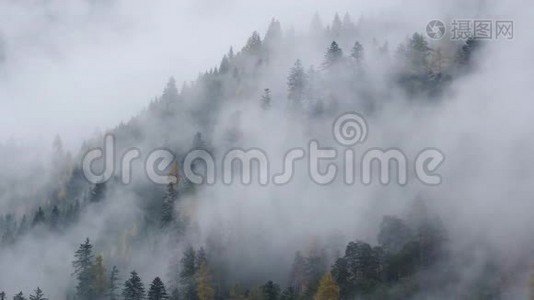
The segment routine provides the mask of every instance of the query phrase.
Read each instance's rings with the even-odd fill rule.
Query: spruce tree
[[[44,297],[44,293],[42,291],[38,286],[35,290],[34,295],[30,295],[29,299],[32,300],[47,300],[49,299]]]
[[[122,291],[122,295],[124,300],[140,300],[145,299],[145,291],[144,286],[141,280],[136,271],[132,271],[131,274],[130,278],[124,283],[124,287]]]
[[[288,78],[288,97],[291,105],[296,106],[302,104],[303,99],[307,81],[306,76],[304,69],[300,60],[297,60],[294,65],[291,69]]]
[[[165,287],[163,283],[159,277],[157,277],[152,281],[148,294],[148,300],[160,300],[167,299],[169,298],[166,291]]]
[[[117,292],[119,288],[118,284],[117,284],[119,279],[118,276],[118,272],[119,274],[118,268],[114,265],[111,271],[109,279],[108,284],[107,296],[108,300],[116,300],[118,299]]]
[[[264,91],[263,95],[261,97],[261,105],[262,109],[267,110],[271,107],[271,93],[269,88],[265,88]]]
[[[161,227],[166,227],[173,223],[175,220],[174,205],[177,199],[178,195],[173,183],[168,183],[166,193],[163,200],[162,207],[161,223]]]
[[[194,249],[191,246],[187,247],[181,260],[181,264],[180,281],[182,288],[182,293],[185,299],[193,300],[197,299],[196,282],[195,276],[197,268],[196,261],[196,254]]]
[[[358,66],[362,63],[364,56],[364,49],[362,45],[357,41],[354,45],[351,51],[351,56],[354,60]]]
[[[92,246],[88,237],[85,242],[81,244],[79,248],[75,253],[75,259],[72,263],[74,270],[78,283],[76,287],[77,291],[77,295],[80,300],[94,300],[93,278],[94,278],[92,270],[94,264],[93,259],[94,257],[92,251],[93,246]]]
[[[324,68],[327,69],[339,63],[343,58],[343,52],[341,48],[338,45],[336,41],[333,41],[330,46],[327,50],[324,60],[323,65]]]
[[[1,291],[0,294],[0,300],[7,300],[5,299],[6,295],[4,291]]]
[[[45,215],[43,210],[42,207],[39,207],[37,212],[36,213],[32,222],[32,227],[36,226],[44,222],[45,220]]]
[[[271,281],[269,281],[266,283],[261,287],[262,299],[267,300],[277,300],[280,292],[280,290],[279,286]]]
[[[20,292],[16,294],[13,298],[13,300],[27,300],[24,296],[22,291],[20,291]]]

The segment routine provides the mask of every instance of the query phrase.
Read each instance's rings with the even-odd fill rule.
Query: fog
[[[94,242],[95,254],[103,256],[108,272],[113,264],[120,267],[120,287],[132,269],[139,272],[146,286],[156,275],[172,284],[172,263],[180,259],[186,245],[207,248],[214,269],[224,273],[224,284],[236,282],[251,288],[272,279],[284,287],[289,278],[295,252],[325,251],[327,265],[332,266],[350,241],[361,240],[375,246],[383,215],[409,216],[415,200],[423,199],[434,217],[441,220],[447,232],[448,267],[458,272],[439,289],[427,282],[444,281],[444,264],[435,264],[420,272],[426,283],[410,299],[447,299],[468,295],[490,261],[499,265],[501,298],[527,299],[533,250],[532,187],[534,168],[531,118],[534,39],[528,37],[533,6],[529,1],[426,1],[296,1],[159,1],[148,4],[142,1],[0,1],[0,139],[2,147],[0,215],[32,216],[38,206],[67,205],[71,200],[81,204],[78,218],[55,233],[38,226],[0,250],[0,286],[10,297],[22,289],[27,294],[39,285],[50,299],[65,299],[76,292],[76,279],[72,275],[73,253],[87,236]],[[89,201],[95,188],[76,174],[84,149],[103,143],[103,133],[113,129],[118,140],[117,154],[130,147],[138,147],[144,155],[156,147],[170,148],[182,158],[199,131],[218,161],[228,148],[259,148],[267,153],[273,174],[282,171],[285,153],[293,147],[306,148],[313,138],[322,146],[345,150],[332,139],[332,124],[339,113],[357,110],[368,120],[368,140],[353,147],[359,157],[370,148],[398,148],[408,156],[410,172],[408,185],[362,185],[357,171],[355,184],[345,185],[340,177],[328,185],[318,185],[310,180],[305,160],[296,163],[294,176],[287,186],[228,184],[201,185],[193,188],[182,182],[175,210],[188,224],[179,235],[171,230],[158,230],[150,216],[165,194],[165,187],[148,183],[140,164],[134,165],[134,182],[126,187],[115,181],[107,183],[105,201]],[[402,68],[396,65],[397,47],[415,32],[423,32],[430,19],[450,20],[468,18],[514,20],[513,40],[487,40],[473,59],[471,71],[458,73],[435,102],[427,96],[412,97],[386,79]],[[363,79],[352,86],[344,83],[349,75],[323,72],[324,99],[336,99],[335,107],[317,118],[287,110],[287,73],[297,58],[307,70],[312,65],[319,70],[331,40],[313,37],[308,31],[315,12],[327,27],[335,14],[349,12],[360,31],[356,35],[366,49]],[[200,73],[220,65],[221,58],[231,48],[238,53],[254,30],[263,38],[273,17],[281,22],[285,38],[293,33],[297,38],[277,47],[262,71],[246,73],[237,87],[232,80],[224,81],[225,102],[205,104],[203,95],[211,91],[196,81]],[[446,157],[438,172],[443,182],[433,187],[416,181],[412,162],[419,152],[428,147],[439,149]],[[160,95],[169,77],[175,77],[178,87],[185,81],[173,118],[151,112],[150,102]],[[428,43],[453,58],[459,44],[445,39]],[[264,87],[272,91],[272,107],[265,112],[258,104]],[[135,116],[132,132],[115,128]],[[339,39],[340,46],[348,56],[354,41]],[[51,147],[56,134],[64,141],[61,150]],[[244,69],[253,68],[247,56],[239,62]],[[377,102],[367,110],[367,98]],[[386,55],[378,50],[387,42]],[[335,165],[341,168],[344,162],[336,158]],[[60,164],[55,163],[60,152]]]

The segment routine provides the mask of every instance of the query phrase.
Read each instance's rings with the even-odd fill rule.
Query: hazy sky
[[[5,60],[0,66],[0,142],[12,138],[20,142],[49,145],[55,134],[60,134],[68,147],[76,149],[81,141],[97,130],[104,130],[130,118],[146,106],[151,99],[160,93],[167,79],[173,75],[179,83],[194,80],[199,72],[217,65],[231,45],[239,51],[253,30],[259,30],[263,35],[272,17],[279,19],[285,28],[306,29],[314,13],[319,12],[325,23],[330,22],[335,12],[349,11],[356,19],[364,12],[368,15],[399,4],[402,1],[389,1],[379,5],[373,1],[332,0],[327,2],[315,0],[281,1],[210,0],[156,1],[97,0],[51,1],[17,1],[1,0],[0,21],[0,32]]]

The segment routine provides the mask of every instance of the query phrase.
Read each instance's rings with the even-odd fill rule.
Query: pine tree
[[[32,300],[47,300],[49,299],[44,297],[44,293],[42,291],[39,287],[37,287],[34,295],[30,295],[29,299]]]
[[[295,300],[299,299],[299,294],[297,289],[291,286],[290,286],[283,290],[283,291],[280,296],[280,300]]]
[[[422,73],[428,71],[428,58],[430,54],[431,49],[428,45],[428,43],[422,35],[418,33],[414,33],[411,39],[409,40],[407,49],[406,50],[406,54],[411,67],[415,72]]]
[[[51,228],[55,230],[56,229],[58,229],[60,220],[60,213],[57,205],[54,205],[54,206],[51,212],[49,222]]]
[[[261,290],[263,297],[261,297],[265,300],[277,300],[280,292],[280,290],[279,286],[271,281],[266,282],[261,288]]]
[[[338,46],[337,42],[333,41],[330,46],[327,50],[323,64],[323,67],[326,69],[331,67],[335,65],[340,62],[343,58],[343,53],[342,49]]]
[[[37,212],[36,213],[32,222],[32,227],[34,227],[44,222],[45,220],[45,215],[43,210],[42,207],[39,207]]]
[[[333,37],[339,37],[340,33],[341,35],[342,27],[342,23],[338,13],[336,13],[333,21],[331,29],[331,33]]]
[[[176,101],[178,98],[178,90],[176,86],[176,81],[172,76],[168,81],[164,90],[161,97],[161,101],[165,102],[169,102]]]
[[[175,220],[174,206],[177,199],[178,195],[173,183],[168,183],[167,187],[167,191],[164,197],[162,206],[161,227],[166,227],[173,223]]]
[[[13,300],[27,300],[24,296],[22,291],[20,291],[20,292],[16,294],[13,298]]]
[[[165,287],[163,283],[159,277],[157,277],[152,281],[148,294],[148,300],[160,300],[167,299],[169,298],[166,291]]]
[[[354,60],[358,66],[362,63],[364,56],[364,49],[362,45],[357,41],[354,45],[351,52],[351,56]]]
[[[108,284],[107,296],[108,300],[116,300],[118,299],[117,292],[119,288],[118,284],[118,274],[119,272],[117,267],[115,266],[114,265],[111,271],[109,279]]]
[[[124,283],[124,287],[122,291],[122,295],[124,300],[138,300],[145,299],[145,291],[144,286],[141,280],[136,271],[132,271],[131,274],[130,278]]]
[[[196,262],[196,254],[194,249],[191,246],[187,247],[181,260],[180,282],[183,290],[182,294],[184,295],[185,299],[192,300],[198,299],[197,298],[196,283],[195,276],[197,268]]]
[[[252,35],[248,40],[246,45],[243,49],[243,52],[252,55],[257,55],[261,53],[262,45],[262,41],[260,36],[255,30]]]
[[[230,69],[230,65],[229,60],[227,56],[228,55],[224,55],[221,61],[219,68],[219,72],[220,74],[224,74],[228,73]]]
[[[264,39],[264,44],[267,48],[271,50],[277,46],[280,41],[282,37],[282,29],[281,25],[279,21],[273,18],[269,26]]]
[[[269,88],[265,88],[267,89],[264,89],[264,92],[261,98],[261,105],[262,109],[266,110],[270,108],[271,106],[271,93]]]
[[[296,106],[302,104],[303,99],[307,81],[304,69],[300,60],[297,60],[294,65],[291,69],[288,78],[288,98],[293,106]]]
[[[4,291],[1,291],[0,294],[0,300],[7,300],[5,299],[6,295]]]
[[[207,265],[204,261],[200,267],[196,278],[197,284],[197,296],[199,300],[213,300],[215,293],[214,289],[212,286],[212,282],[211,275]]]
[[[106,269],[104,265],[102,256],[98,255],[95,260],[95,263],[92,271],[93,275],[93,287],[96,299],[104,299],[105,296],[108,289],[108,282],[106,276]]]
[[[92,246],[88,237],[85,242],[81,244],[79,248],[75,253],[75,259],[72,264],[74,268],[74,275],[76,275],[78,282],[77,287],[77,295],[79,299],[84,300],[94,300],[93,278],[94,278],[92,270],[94,264],[93,259],[94,257],[92,251],[93,246]]]
[[[339,292],[339,288],[333,279],[331,274],[330,273],[326,273],[322,278],[317,292],[315,296],[314,295],[314,300],[339,300],[340,298]]]

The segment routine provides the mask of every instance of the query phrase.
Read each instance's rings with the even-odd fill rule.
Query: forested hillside
[[[346,12],[325,23],[316,14],[308,31],[296,32],[273,19],[264,34],[254,31],[243,47],[231,48],[212,69],[203,72],[194,80],[178,84],[171,76],[159,96],[148,100],[147,108],[126,122],[88,139],[77,153],[65,151],[60,136],[53,141],[44,165],[30,163],[29,171],[0,184],[0,193],[7,204],[0,214],[0,270],[6,277],[0,276],[0,299],[157,300],[261,299],[266,300],[311,299],[512,299],[527,289],[530,266],[524,262],[530,248],[513,249],[513,256],[491,247],[484,238],[473,234],[461,238],[451,210],[438,209],[457,194],[419,184],[411,172],[406,186],[382,186],[376,181],[368,187],[359,183],[347,185],[340,180],[321,186],[310,181],[305,167],[297,164],[294,178],[288,184],[260,186],[254,176],[251,185],[221,183],[218,173],[215,184],[192,184],[180,166],[189,151],[200,148],[219,158],[228,150],[258,148],[268,153],[271,165],[281,166],[284,152],[293,147],[307,147],[309,140],[317,140],[324,147],[340,148],[332,138],[332,122],[344,112],[357,112],[365,117],[370,127],[365,147],[401,147],[411,157],[424,147],[435,147],[432,130],[447,136],[447,125],[455,120],[435,117],[456,99],[460,84],[478,72],[487,45],[478,39],[429,41],[422,33],[407,32],[390,40],[372,32],[380,20],[354,19]],[[124,185],[118,172],[109,181],[93,184],[85,179],[81,162],[85,153],[95,147],[102,147],[106,133],[115,136],[117,157],[134,146],[144,155],[157,148],[169,149],[176,157],[175,163],[161,173],[177,175],[178,182],[160,186],[148,180],[139,162],[133,165],[132,182]],[[471,156],[464,161],[451,158],[452,168],[477,161]],[[6,155],[20,151],[6,143],[0,149]],[[470,139],[469,133],[462,132],[462,142]],[[363,152],[363,146],[357,145],[356,152]],[[459,176],[458,182],[472,177]],[[461,144],[444,146],[457,149]],[[206,172],[201,164],[196,171]]]

